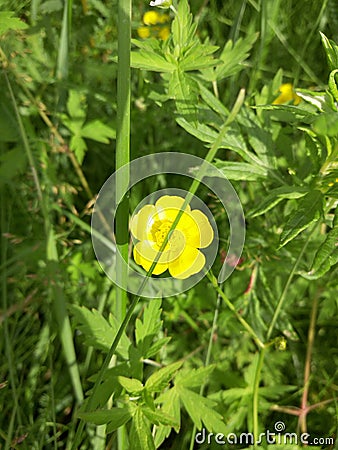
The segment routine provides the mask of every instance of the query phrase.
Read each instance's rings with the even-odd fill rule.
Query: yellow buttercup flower
[[[158,23],[159,23],[160,18],[161,16],[162,15],[155,11],[147,11],[143,16],[143,23],[146,25],[154,25]]]
[[[150,37],[150,28],[146,26],[142,26],[137,29],[137,32],[140,38],[141,37],[143,39]]]
[[[273,101],[273,104],[284,104],[290,102],[292,100],[294,105],[298,105],[300,103],[301,99],[295,92],[291,83],[283,83],[279,88],[280,95]]]
[[[140,26],[137,30],[138,35],[143,39],[151,37],[159,38],[160,39],[165,40],[169,37],[170,33],[170,28],[169,24],[170,18],[168,14],[162,14],[156,11],[152,10],[144,13],[143,18],[143,22],[145,26]]]
[[[214,237],[214,233],[207,217],[204,213],[197,209],[193,210],[187,205],[175,229],[172,233],[154,269],[153,274],[158,275],[163,273],[168,269],[171,276],[178,279],[185,279],[201,271],[206,262],[205,255],[198,249],[209,247]],[[159,251],[178,213],[182,208],[184,201],[183,197],[166,195],[159,198],[154,205],[145,205],[132,219],[130,225],[131,233],[138,241],[134,247],[133,254],[135,262],[148,272]]]

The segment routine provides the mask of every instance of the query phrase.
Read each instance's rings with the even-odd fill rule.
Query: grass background
[[[1,11],[10,11],[29,27],[18,31],[10,30],[0,37],[2,69],[0,76],[0,99],[1,291],[0,436],[1,448],[70,448],[74,439],[76,405],[91,386],[89,378],[101,368],[105,353],[84,345],[84,335],[68,319],[67,304],[96,308],[106,316],[116,310],[116,290],[102,272],[94,256],[90,236],[90,216],[95,196],[107,177],[116,169],[114,132],[117,126],[117,3],[95,0],[77,2],[47,1],[2,1]],[[231,110],[240,88],[245,88],[247,105],[254,104],[255,97],[283,68],[283,80],[303,89],[324,90],[329,72],[319,30],[337,40],[338,6],[336,1],[204,1],[190,1],[191,12],[198,21],[198,37],[222,48],[229,39],[236,41],[255,32],[259,33],[248,57],[233,75],[220,81],[217,86],[219,101]],[[272,429],[276,420],[283,420],[292,431],[297,428],[298,416],[288,414],[290,405],[300,407],[304,390],[304,369],[308,361],[311,369],[310,403],[319,405],[308,416],[308,427],[314,435],[335,436],[337,427],[337,272],[334,265],[324,278],[312,283],[298,275],[292,278],[273,338],[287,339],[287,350],[272,347],[262,366],[259,419],[261,426]],[[291,201],[256,219],[247,219],[247,238],[241,266],[224,286],[225,293],[259,335],[264,336],[273,310],[308,235],[297,239],[281,250],[277,250],[280,230],[296,204]],[[252,424],[251,403],[258,355],[254,344],[227,308],[221,304],[212,345],[211,362],[217,364],[204,393],[217,403],[217,411],[224,416],[229,431],[240,432]],[[133,69],[131,79],[131,158],[164,151],[190,152],[204,158],[207,152],[204,143],[189,134],[177,124],[175,102],[154,101],[155,96],[165,93],[165,79],[158,73]],[[171,340],[155,358],[158,363],[167,364],[183,359],[188,369],[204,366],[218,295],[207,278],[189,292],[163,301],[162,324],[157,337],[170,336]],[[310,166],[306,140],[287,119],[280,125],[262,122],[277,144],[279,164],[288,183],[299,186],[315,172],[315,166]],[[86,138],[82,156],[71,149],[72,130],[67,126],[66,115],[76,123],[78,110],[86,123],[99,119],[105,126],[107,143]],[[277,184],[270,180],[262,182],[233,181],[246,214],[253,210]],[[145,196],[157,189],[180,184],[187,190],[188,181],[159,177],[147,180],[133,190],[129,207],[130,213]],[[180,434],[173,432],[160,448],[189,448],[194,424],[184,411]],[[224,241],[214,271],[219,270],[227,236],[224,226],[225,215],[217,199],[202,190],[200,195],[213,211]],[[81,448],[117,448],[115,432],[108,436],[105,445],[89,426]],[[323,237],[321,230],[317,229],[301,260],[299,269],[307,270]],[[132,36],[137,39],[144,12],[150,9],[145,2],[133,1]],[[238,161],[231,150],[221,149],[216,156],[222,161]],[[70,91],[75,92],[73,116],[69,106]],[[145,300],[135,310],[134,318],[142,316]],[[315,343],[309,343],[308,328],[315,330]],[[133,340],[133,322],[127,333]],[[146,378],[153,368],[146,366]],[[72,365],[71,371],[66,370],[66,362]],[[295,168],[297,176],[287,169]]]

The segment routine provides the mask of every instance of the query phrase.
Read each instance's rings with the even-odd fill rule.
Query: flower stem
[[[231,302],[226,295],[222,290],[217,282],[216,278],[211,274],[206,274],[213,285],[213,286],[223,300],[227,306],[236,317],[237,319],[242,325],[249,333],[252,337],[258,347],[259,348],[263,349],[266,345],[262,342],[253,329],[248,323],[238,312],[235,307]]]
[[[124,170],[122,177],[118,169],[130,162],[130,57],[131,35],[131,0],[119,0],[118,5],[118,53],[117,76],[117,125],[116,148],[116,193],[118,198],[121,198],[120,193],[128,191],[129,179]],[[116,242],[118,248],[116,266],[117,279],[116,294],[116,319],[121,322],[126,312],[127,295],[125,289],[118,286],[127,286],[127,267],[122,261],[128,261],[128,231],[129,203],[128,196],[125,196],[116,214]]]

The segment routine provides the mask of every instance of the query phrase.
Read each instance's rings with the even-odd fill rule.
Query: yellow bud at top
[[[146,25],[154,25],[158,23],[160,23],[161,17],[161,16],[158,12],[151,10],[153,11],[147,11],[143,16],[143,23]]]

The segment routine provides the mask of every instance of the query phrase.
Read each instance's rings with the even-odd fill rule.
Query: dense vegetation
[[[131,77],[129,83],[129,22],[127,2],[99,0],[24,0],[2,0],[0,15],[0,114],[1,276],[0,449],[184,449],[249,448],[251,442],[234,442],[234,437],[246,432],[258,439],[259,433],[307,433],[315,448],[337,448],[338,326],[337,250],[338,232],[338,9],[337,0],[241,0],[179,0],[162,10],[140,0],[132,1]],[[105,181],[123,162],[163,152],[176,152],[210,160],[206,176],[220,184],[224,176],[232,183],[244,210],[246,238],[240,258],[227,253],[233,231],[220,198],[202,182],[195,193],[209,208],[217,225],[219,240],[216,258],[209,273],[190,289],[171,296],[136,297],[113,284],[97,260],[91,238],[91,218],[96,197]],[[191,178],[177,174],[155,174],[134,185],[118,214],[125,232],[128,219],[143,199],[159,190],[177,188],[192,192]],[[275,443],[265,434],[257,448],[299,449],[305,442]],[[112,344],[130,304],[130,320],[113,349]],[[225,281],[216,282],[223,265],[234,270]],[[126,243],[121,253],[134,264],[131,246]],[[128,115],[128,88],[131,92],[130,121]],[[232,437],[225,445],[217,442]]]

